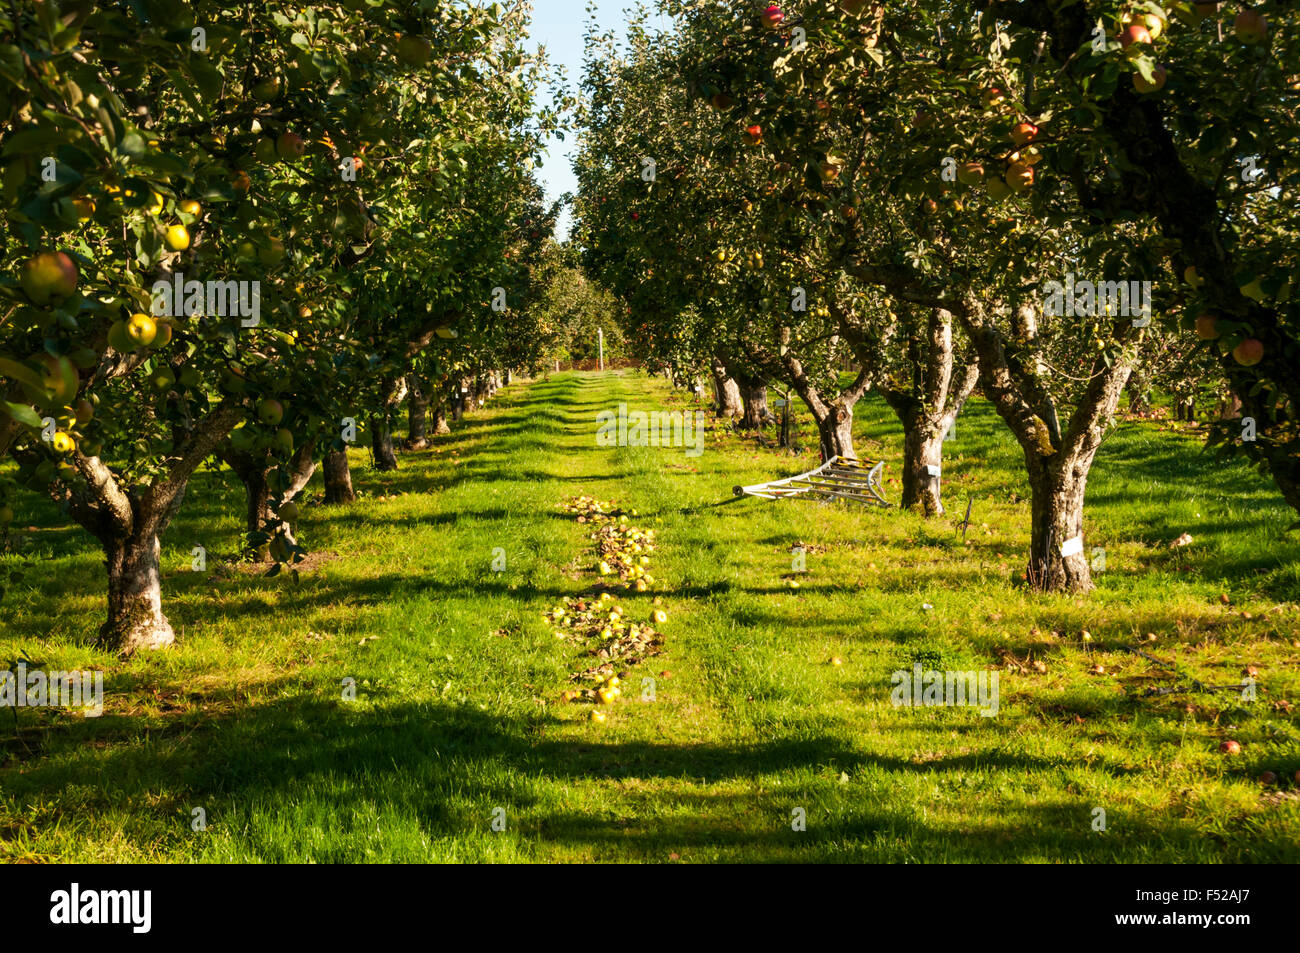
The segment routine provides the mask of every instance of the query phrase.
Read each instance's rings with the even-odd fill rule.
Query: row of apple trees
[[[1032,495],[1029,581],[1040,590],[1086,591],[1092,585],[1082,537],[1085,488],[1090,467],[1134,372],[1182,381],[1209,372],[1240,399],[1242,417],[1210,427],[1210,442],[1255,461],[1300,509],[1300,436],[1297,432],[1297,203],[1296,106],[1300,96],[1300,15],[1288,4],[1157,3],[1135,0],[1046,3],[853,0],[725,5],[689,0],[663,0],[673,29],[653,32],[638,21],[621,49],[608,34],[590,37],[576,219],[588,267],[631,305],[629,339],[645,357],[685,380],[706,372],[738,386],[748,424],[760,420],[764,384],[796,392],[817,422],[824,454],[852,454],[852,406],[869,387],[883,394],[905,429],[903,504],[940,513],[941,440],[977,386],[1021,445]]]
[[[174,641],[162,605],[159,540],[182,505],[191,475],[210,460],[227,462],[247,488],[249,544],[278,571],[303,557],[292,530],[305,481],[323,463],[327,502],[352,498],[345,448],[368,432],[378,466],[393,467],[391,417],[404,391],[423,407],[470,406],[508,369],[534,360],[526,311],[549,219],[531,170],[541,139],[556,128],[557,115],[534,101],[550,67],[523,51],[527,9],[426,0],[415,5],[366,2],[224,4],[213,0],[116,3],[23,0],[0,9],[0,175],[5,221],[0,293],[0,457],[11,461],[0,514],[10,516],[23,489],[50,496],[104,548],[109,611],[99,642],[123,653]]]

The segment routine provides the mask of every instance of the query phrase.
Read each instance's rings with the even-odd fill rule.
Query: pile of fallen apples
[[[629,515],[624,513],[611,501],[604,502],[581,496],[561,505],[568,512],[577,514],[577,522],[598,524],[592,537],[596,545],[598,560],[597,569],[602,577],[617,575],[627,588],[640,592],[647,591],[654,583],[654,577],[649,571],[649,554],[655,550],[653,529],[643,530],[630,524]],[[630,514],[634,519],[638,514],[633,509]]]
[[[588,646],[587,654],[598,661],[569,678],[581,687],[564,692],[564,701],[612,704],[621,696],[621,680],[627,676],[627,668],[659,653],[663,638],[650,622],[640,623],[626,619],[623,606],[607,590],[581,597],[571,597],[545,614],[544,619],[552,626],[556,638],[582,642]],[[628,517],[611,501],[599,501],[582,495],[560,505],[564,511],[575,514],[579,522],[598,524],[593,536],[599,558],[598,570],[602,577],[617,575],[624,588],[644,593],[655,580],[649,572],[649,553],[654,552],[653,532],[629,525]],[[668,619],[665,611],[656,607],[652,615],[653,624],[663,624]],[[591,712],[592,721],[604,722],[604,712],[598,709]]]

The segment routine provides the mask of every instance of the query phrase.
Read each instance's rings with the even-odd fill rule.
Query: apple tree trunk
[[[839,403],[835,403],[826,408],[829,412],[819,418],[814,414],[818,429],[822,461],[828,460],[834,455],[856,458],[853,442],[852,431],[853,414],[852,409]]]
[[[432,430],[435,435],[442,435],[451,433],[448,421],[447,406],[445,400],[439,400],[433,408],[432,413]]]
[[[750,430],[762,429],[767,419],[768,414],[766,385],[761,378],[751,377],[741,377],[739,381],[741,394],[743,402],[743,414],[739,429]]]
[[[1062,550],[1072,541],[1081,538],[1086,484],[1091,462],[1091,454],[1063,458],[1036,458],[1027,454],[1031,497],[1031,543],[1029,564],[1026,570],[1030,587],[1039,591],[1085,593],[1094,588],[1086,548],[1063,557]]]
[[[712,364],[712,374],[717,415],[731,417],[743,412],[743,404],[739,386],[735,380],[728,375],[724,364],[720,361],[715,359]]]
[[[390,472],[398,469],[398,463],[394,448],[390,416],[386,413],[371,415],[371,439],[375,468],[381,472]]]
[[[108,578],[108,618],[99,631],[98,642],[101,647],[125,655],[144,649],[159,649],[174,643],[176,634],[161,608],[160,540],[157,533],[145,532],[103,542]]]
[[[431,398],[430,388],[427,382],[421,381],[412,375],[408,377],[408,435],[403,448],[410,450],[420,450],[429,447],[427,435],[427,421]]]
[[[906,508],[919,507],[926,516],[942,515],[945,511],[941,497],[941,472],[944,431],[934,429],[925,419],[914,419],[905,424],[904,453],[901,507]]]
[[[326,453],[323,463],[323,472],[325,488],[324,503],[328,505],[349,504],[357,499],[353,488],[348,457],[345,449]]]

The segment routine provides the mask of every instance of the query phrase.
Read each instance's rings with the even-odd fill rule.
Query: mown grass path
[[[50,508],[22,514],[29,548],[0,562],[7,579],[0,658],[28,657],[50,668],[105,667],[108,699],[101,719],[26,709],[0,727],[0,858],[41,860],[360,861],[478,860],[1211,861],[1300,860],[1300,800],[1295,783],[1263,788],[1257,774],[1300,770],[1298,703],[1297,543],[1283,535],[1287,511],[1249,470],[1219,468],[1187,438],[1146,427],[1125,427],[1104,447],[1089,494],[1089,541],[1107,547],[1107,570],[1087,600],[1033,596],[1013,587],[1026,548],[1027,498],[1012,445],[985,404],[972,403],[945,460],[950,517],[928,522],[908,513],[811,502],[732,501],[731,486],[801,470],[811,464],[730,434],[710,434],[708,451],[596,446],[596,413],[608,409],[685,409],[684,395],[637,374],[567,374],[514,386],[392,475],[364,471],[366,453],[353,452],[364,499],[344,509],[306,508],[299,534],[316,554],[300,585],[253,576],[236,566],[241,491],[228,474],[203,473],[166,541],[165,605],[183,640],[175,650],[122,664],[88,647],[102,609],[100,556]],[[556,505],[577,494],[618,501],[657,533],[654,591],[622,598],[631,619],[647,619],[656,594],[667,612],[665,652],[639,667],[603,725],[587,721],[589,706],[562,702],[568,674],[586,665],[576,645],[555,639],[542,614],[597,582],[587,531]],[[889,675],[918,662],[931,669],[999,671],[1001,696],[996,718],[969,708],[894,708]],[[1140,695],[1146,687],[1184,685],[1127,647],[1135,644],[1212,684],[1235,680],[1246,663],[1260,668],[1261,701],[1244,705],[1223,694]],[[860,450],[897,461],[898,430],[871,400],[859,410]],[[788,587],[794,542],[810,547],[798,590]],[[955,528],[970,493],[977,499],[966,545]],[[188,571],[193,545],[209,549],[209,572]],[[1215,751],[1229,735],[1245,746],[1235,759]],[[1198,542],[1173,552],[1167,542],[1186,529]],[[655,677],[655,701],[640,701],[642,676]],[[494,549],[505,550],[506,569],[492,571]],[[343,680],[355,679],[356,700],[343,699]]]

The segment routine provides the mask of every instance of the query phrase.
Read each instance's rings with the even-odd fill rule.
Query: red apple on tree
[[[65,252],[42,252],[25,261],[21,268],[20,285],[35,304],[43,305],[64,300],[75,292],[79,275],[76,262]]]
[[[1153,39],[1149,30],[1143,24],[1129,23],[1119,35],[1119,40],[1123,49],[1127,50],[1136,43],[1145,44],[1151,44]]]
[[[285,132],[276,140],[276,152],[282,159],[299,158],[305,154],[306,145],[300,136],[292,132]]]
[[[1267,39],[1268,31],[1268,24],[1265,16],[1254,9],[1247,8],[1238,13],[1234,22],[1234,31],[1237,38],[1241,43],[1248,45],[1256,45],[1262,43]]]
[[[1140,72],[1133,73],[1133,83],[1138,92],[1146,94],[1159,91],[1166,83],[1168,74],[1165,65],[1156,65],[1153,70],[1152,78],[1149,82]]]
[[[748,141],[752,144],[758,144],[762,142],[763,136],[763,131],[760,125],[755,124],[747,127],[745,131]]]
[[[1264,354],[1264,346],[1258,339],[1248,338],[1239,343],[1233,350],[1232,354],[1237,363],[1243,366],[1252,366],[1260,362]]]
[[[761,16],[761,20],[764,26],[768,29],[776,29],[780,26],[784,19],[784,14],[779,6],[772,4],[767,7],[763,12]]]
[[[1036,124],[1029,122],[1019,122],[1013,128],[1011,134],[1012,141],[1018,146],[1023,146],[1034,140],[1037,136],[1040,130]]]

